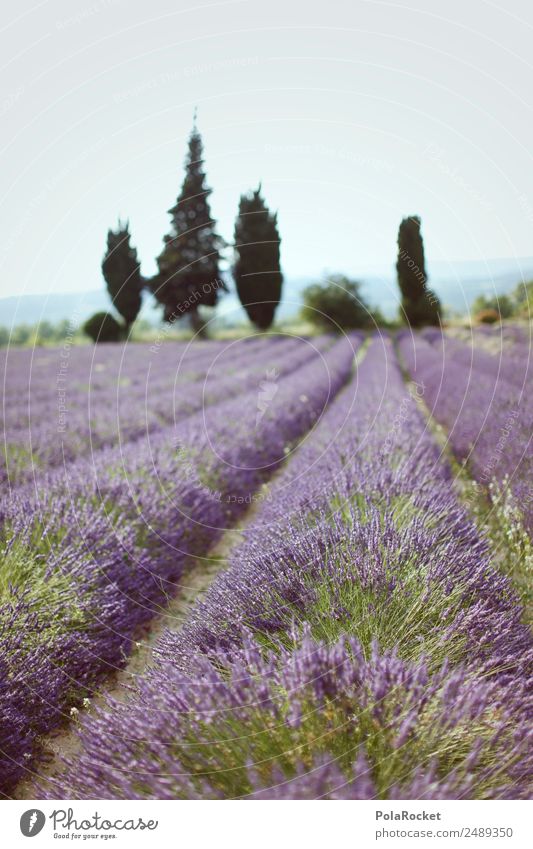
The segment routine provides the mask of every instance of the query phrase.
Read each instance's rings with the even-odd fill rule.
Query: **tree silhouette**
[[[511,296],[506,294],[487,296],[482,294],[475,299],[471,307],[470,314],[474,315],[483,311],[495,311],[500,318],[504,319],[512,317],[514,312],[514,304]]]
[[[219,270],[220,250],[224,243],[215,231],[215,222],[212,218],[208,200],[211,189],[207,187],[204,166],[202,140],[195,123],[191,132],[185,166],[185,176],[180,194],[175,205],[168,211],[171,216],[171,232],[164,237],[164,248],[157,260],[160,273],[151,281],[151,288],[158,302],[162,304],[164,321],[172,322],[188,314],[193,326],[201,333],[202,323],[197,312],[200,306],[215,307],[221,289],[225,290],[226,286],[221,279]]]
[[[101,312],[97,312],[87,320],[83,326],[83,331],[95,342],[119,342],[122,336],[123,329],[112,314]]]
[[[109,230],[107,238],[107,249],[102,264],[102,270],[113,305],[119,314],[123,317],[125,323],[126,337],[128,335],[131,325],[135,320],[140,310],[142,303],[141,295],[143,283],[136,249],[130,245],[129,222],[123,223],[119,220],[117,231]]]
[[[251,322],[262,330],[268,329],[273,321],[275,312],[281,297],[283,279],[280,267],[280,238],[278,230],[276,214],[271,214],[261,194],[261,184],[252,194],[240,196],[239,211],[235,226],[235,248],[237,256],[233,270],[238,296]]]
[[[339,332],[355,328],[364,328],[371,327],[375,323],[384,321],[381,316],[374,316],[371,310],[360,293],[360,282],[350,279],[340,274],[335,274],[322,283],[314,283],[303,290],[303,306],[301,312],[302,319],[328,332]]]
[[[396,266],[398,282],[402,297],[402,310],[405,318],[410,325],[415,327],[427,324],[439,324],[440,314],[440,302],[433,292],[427,288],[427,276],[425,266],[424,246],[420,231],[421,221],[418,216],[411,216],[403,219],[400,225],[398,235],[398,258]]]

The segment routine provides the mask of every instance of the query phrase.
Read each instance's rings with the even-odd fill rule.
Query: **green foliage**
[[[480,295],[474,301],[471,309],[474,314],[487,310],[494,310],[500,318],[508,318],[512,316],[514,311],[514,306],[512,297],[505,295],[496,295],[492,296]]]
[[[324,577],[312,575],[305,581],[308,586],[308,598],[315,598],[314,602],[306,607],[304,617],[298,605],[291,607],[280,597],[273,602],[273,613],[278,617],[283,609],[287,632],[293,623],[310,626],[312,637],[331,645],[344,635],[357,637],[366,656],[370,656],[373,642],[377,642],[381,651],[395,649],[402,660],[415,661],[424,658],[430,669],[436,670],[448,659],[460,664],[465,658],[465,636],[460,632],[452,632],[445,644],[442,640],[442,631],[450,627],[461,610],[467,607],[465,586],[458,580],[452,589],[445,589],[431,577],[432,564],[427,558],[421,559],[415,550],[407,556],[404,550],[384,543],[380,553],[380,564],[384,577],[381,585],[365,584],[350,574],[351,553],[340,546],[324,552]],[[395,525],[398,530],[416,523],[431,530],[438,517],[416,507],[413,499],[373,495],[369,497],[356,492],[351,502],[334,494],[330,499],[327,515],[340,517],[349,524],[356,520],[363,525],[374,506],[380,509],[384,528]],[[270,648],[282,635],[279,631],[263,644]],[[311,527],[319,516],[307,515],[304,519]],[[330,575],[349,575],[341,579]]]
[[[22,594],[31,611],[37,612],[44,622],[44,632],[33,638],[41,640],[50,636],[65,633],[68,629],[82,625],[84,617],[77,604],[76,586],[69,575],[56,570],[50,571],[47,564],[47,558],[37,552],[34,546],[15,539],[10,546],[6,547],[0,554],[0,604],[12,602],[16,595]]]
[[[3,459],[9,480],[11,485],[15,485],[24,479],[25,475],[29,469],[37,469],[41,466],[41,462],[37,455],[30,450],[21,445],[14,443],[10,443],[4,440],[2,451]]]
[[[417,327],[429,324],[439,324],[441,307],[438,299],[435,295],[427,286],[427,275],[426,271],[423,241],[420,231],[421,221],[418,216],[411,216],[402,220],[398,234],[398,258],[396,266],[398,282],[402,297],[402,317],[410,326]]]
[[[533,542],[524,527],[521,507],[510,491],[508,478],[501,483],[493,479],[489,485],[489,498],[486,504],[479,496],[474,502],[476,518],[485,531],[493,549],[493,555],[500,569],[509,575],[523,602],[524,618],[529,625],[533,625]]]
[[[533,281],[519,283],[510,294],[495,294],[490,296],[482,295],[478,296],[471,305],[471,314],[478,322],[493,323],[502,319],[515,318],[522,318],[531,320],[533,316]]]
[[[360,294],[360,283],[337,273],[323,283],[312,284],[304,290],[303,297],[304,305],[301,312],[302,319],[328,331],[340,332],[348,329],[370,327],[373,323],[373,317],[370,309]]]
[[[234,709],[212,712],[202,720],[201,711],[190,710],[182,714],[178,733],[173,736],[171,731],[165,734],[163,745],[200,794],[205,791],[204,779],[208,775],[210,787],[223,798],[244,798],[253,791],[250,774],[266,788],[302,772],[312,772],[321,756],[325,756],[349,777],[361,746],[365,748],[367,759],[363,766],[375,784],[378,798],[387,798],[392,785],[409,783],[413,776],[413,764],[432,764],[443,778],[455,769],[459,781],[469,778],[468,755],[476,745],[481,776],[475,789],[481,799],[501,781],[498,758],[494,750],[495,723],[498,715],[496,708],[488,707],[474,715],[466,710],[451,715],[444,688],[416,701],[397,686],[386,687],[378,694],[369,682],[357,683],[332,695],[317,695],[316,681],[306,681],[295,690],[261,677],[252,663],[234,683],[239,688],[246,682],[249,697]],[[134,786],[141,794],[146,793],[142,776],[134,778]],[[132,740],[132,760],[136,759],[136,748],[143,752],[143,742]],[[160,772],[168,770],[168,759],[161,759]],[[275,664],[276,660],[273,652],[268,658]],[[222,679],[226,671],[218,669]],[[334,679],[335,669],[329,671]]]
[[[194,315],[200,306],[215,307],[220,290],[226,288],[220,277],[219,266],[222,241],[215,231],[215,222],[212,218],[208,199],[211,189],[207,187],[204,166],[202,138],[194,126],[189,141],[189,147],[185,165],[185,176],[181,191],[176,203],[169,211],[172,219],[170,233],[164,237],[165,245],[157,260],[160,273],[151,280],[150,287],[159,303],[163,305],[163,316],[165,321],[172,322],[187,314]]]
[[[25,345],[35,336],[35,327],[31,325],[21,324],[10,329],[8,328],[3,328],[2,339],[2,343],[8,345],[20,346]]]
[[[533,317],[533,281],[518,284],[511,296],[513,300],[514,308],[514,315],[517,317],[527,318],[531,320]]]
[[[210,783],[224,798],[243,798],[253,790],[249,780],[249,765],[253,764],[255,773],[266,786],[295,775],[300,764],[307,772],[314,769],[317,755],[324,753],[348,773],[359,747],[363,743],[377,765],[372,775],[384,793],[394,780],[398,781],[409,778],[409,762],[407,758],[413,751],[394,751],[392,728],[398,730],[398,707],[392,698],[383,699],[378,714],[376,701],[364,692],[359,699],[346,697],[341,700],[326,699],[320,705],[311,687],[298,691],[299,722],[291,721],[291,703],[295,701],[295,694],[281,689],[275,695],[276,713],[269,714],[260,708],[246,707],[235,717],[228,715],[185,731],[183,739],[175,741],[175,757],[194,782],[195,776],[209,775]],[[434,734],[427,744],[427,759],[436,753]],[[376,721],[375,715],[379,715],[381,721]]]
[[[83,331],[95,342],[118,342],[122,338],[123,332],[123,328],[111,314],[103,312],[97,312],[87,320],[83,326]]]
[[[252,194],[241,196],[238,215],[235,226],[235,247],[237,258],[233,269],[238,296],[251,322],[262,330],[268,329],[273,322],[275,312],[280,300],[283,279],[280,267],[280,238],[278,230],[276,214],[271,214],[261,194],[261,184]]]
[[[126,326],[126,334],[140,311],[142,301],[141,295],[143,283],[136,249],[130,245],[130,235],[127,221],[124,225],[119,221],[117,231],[109,230],[107,238],[107,249],[102,264],[102,271],[113,306],[124,319]]]

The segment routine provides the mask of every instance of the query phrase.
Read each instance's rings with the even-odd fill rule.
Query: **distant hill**
[[[433,263],[429,273],[429,285],[435,290],[443,305],[461,314],[465,313],[479,294],[504,294],[514,289],[521,279],[528,280],[533,279],[533,257],[516,260],[488,260],[484,262],[471,261],[451,263]],[[372,272],[352,276],[361,281],[361,293],[369,304],[380,309],[387,319],[397,316],[399,304],[399,293],[394,270],[384,270],[382,274]],[[299,308],[303,289],[312,282],[320,279],[322,275],[318,274],[314,277],[289,278],[284,281],[283,300],[277,312],[278,317],[284,319],[291,318]],[[236,296],[231,293],[222,300],[220,308],[220,319],[233,321],[235,315],[240,322],[244,317]]]
[[[482,262],[474,261],[438,262],[430,265],[430,285],[436,292],[444,305],[463,314],[479,294],[506,293],[515,288],[520,279],[533,279],[533,257],[517,259],[493,259]],[[104,289],[75,293],[57,293],[46,295],[24,295],[0,298],[0,325],[32,324],[45,320],[55,323],[66,318],[80,324],[95,311],[109,309],[109,299]],[[379,307],[385,316],[391,318],[398,312],[398,290],[393,269],[384,269],[381,275],[379,269],[373,269],[369,272],[354,276],[362,282],[362,294],[371,305]],[[313,277],[289,277],[284,284],[283,300],[278,311],[279,318],[286,319],[292,318],[299,310],[303,288],[323,276],[319,273]],[[242,323],[246,318],[236,296],[232,291],[220,301],[218,316],[220,324]],[[152,297],[147,296],[141,315],[154,323],[159,321],[160,310],[154,309]]]
[[[45,320],[54,323],[67,319],[79,324],[83,323],[92,313],[99,311],[108,311],[110,307],[110,302],[106,291],[102,289],[75,293],[60,293],[45,295],[24,295],[0,298],[0,325],[7,326],[23,324],[33,324]],[[158,319],[158,313],[153,309],[151,297],[146,297],[142,310],[142,315],[155,323]]]

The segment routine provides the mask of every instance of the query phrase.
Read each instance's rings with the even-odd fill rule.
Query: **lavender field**
[[[533,795],[531,576],[533,565],[533,467],[530,341],[524,328],[511,326],[460,335],[438,329],[309,337],[263,334],[228,341],[125,343],[4,350],[0,600],[0,790],[5,798],[148,799],[525,799]]]

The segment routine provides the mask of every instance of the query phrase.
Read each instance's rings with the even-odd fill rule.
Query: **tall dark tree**
[[[423,241],[420,230],[422,222],[418,216],[411,216],[402,220],[398,234],[398,258],[396,266],[398,282],[402,297],[402,312],[405,319],[411,326],[416,327],[428,324],[438,324],[440,317],[440,303],[437,297],[427,286],[428,277],[426,271]]]
[[[185,315],[189,315],[193,326],[200,332],[202,325],[198,312],[200,306],[215,307],[221,289],[226,289],[219,272],[220,254],[223,242],[214,229],[216,222],[212,219],[208,198],[211,192],[206,183],[203,155],[203,146],[200,134],[194,124],[189,140],[189,145],[185,165],[185,176],[181,191],[176,203],[169,211],[171,218],[171,230],[164,238],[164,248],[157,260],[160,273],[151,281],[151,288],[156,298],[163,306],[164,320],[171,323]]]
[[[251,322],[263,331],[271,326],[281,296],[283,279],[280,267],[280,239],[277,223],[277,215],[270,212],[261,194],[261,184],[253,193],[241,196],[238,215],[235,226],[235,249],[237,257],[233,270],[238,296]]]
[[[131,246],[130,241],[129,224],[118,221],[117,231],[109,230],[107,238],[107,249],[102,264],[102,270],[112,302],[116,310],[123,318],[127,335],[141,308],[143,283],[136,249]]]

